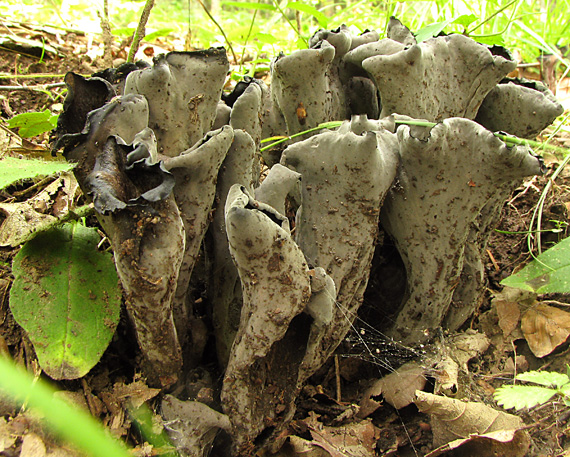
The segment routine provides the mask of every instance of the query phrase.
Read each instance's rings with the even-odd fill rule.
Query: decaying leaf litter
[[[308,387],[303,390],[307,401],[302,404],[312,405],[313,414],[309,416],[317,419],[311,419],[311,422],[301,420],[296,426],[303,427],[307,427],[314,443],[308,445],[305,441],[291,440],[292,446],[298,446],[295,448],[299,453],[304,446],[318,446],[327,450],[331,455],[335,455],[334,452],[340,452],[333,442],[327,437],[327,433],[334,433],[334,431],[330,432],[326,432],[319,424],[330,419],[332,424],[344,421],[349,423],[348,428],[350,429],[352,422],[350,410],[345,403],[351,401],[359,404],[361,396],[356,393],[353,398],[350,395],[351,388],[355,388],[360,376],[355,376],[355,372],[360,373],[370,371],[369,379],[377,378],[378,374],[363,361],[358,359],[354,360],[349,358],[339,357],[339,364],[338,373],[344,381],[343,389],[340,391],[342,403],[335,408],[328,406],[319,406],[326,398],[326,393],[328,392],[328,402],[334,402],[335,385],[334,380],[334,369],[332,365],[328,367],[328,375],[321,373],[321,377],[316,379],[316,391]],[[477,379],[482,386],[474,384],[463,384],[463,388],[468,385],[468,392],[478,400],[485,398],[485,392],[488,403],[491,397],[485,390],[485,388],[492,389],[491,384],[482,382],[486,376],[504,376],[513,371],[515,367],[519,371],[524,368],[524,359],[519,356],[516,358],[516,362],[512,362],[513,358],[512,347],[509,347],[510,340],[497,331],[497,327],[501,329],[506,336],[503,325],[499,325],[492,319],[500,319],[500,316],[495,317],[492,307],[488,313],[482,313],[479,320],[481,324],[474,319],[472,326],[484,328],[482,324],[487,324],[490,328],[489,332],[484,332],[488,337],[494,336],[492,348],[500,348],[501,352],[495,349],[495,352],[486,352],[488,366],[485,366],[484,362],[480,360],[472,362],[471,372],[473,372],[473,363],[480,370],[489,369],[488,373],[479,371],[478,377],[471,376],[470,382],[474,383]],[[101,378],[105,378],[104,371],[104,367],[98,366],[95,370],[103,368],[103,375],[98,377],[99,386],[96,381],[97,376],[94,374],[82,383],[83,395],[87,397],[87,402],[92,412],[98,415],[105,417],[109,423],[113,424],[126,432],[128,428],[128,419],[125,423],[121,417],[121,407],[116,405],[112,409],[112,394],[107,394],[114,389],[109,389],[110,385],[114,380],[108,380],[109,385],[105,385],[101,387],[101,383],[105,384],[105,381],[102,382]],[[520,259],[515,259],[515,264],[502,267],[501,261],[506,262],[510,258],[524,252],[524,244],[522,241],[523,236],[518,234],[519,244],[508,243],[504,246],[505,252],[502,252],[503,245],[499,243],[494,247],[494,240],[488,246],[489,255],[488,270],[496,276],[491,276],[491,280],[496,282],[491,282],[491,289],[498,289],[498,285],[496,281],[498,274],[507,275],[510,269],[516,267],[516,263]],[[533,187],[533,183],[523,188],[516,191],[513,197],[513,201],[505,208],[504,212],[505,216],[502,221],[502,224],[509,224],[505,227],[500,227],[511,231],[524,231],[524,215],[529,210],[528,203],[533,201],[530,197],[537,194]],[[382,452],[396,451],[399,446],[408,446],[411,439],[412,443],[414,437],[418,442],[414,445],[418,451],[422,453],[421,445],[430,442],[425,433],[427,428],[425,424],[415,425],[412,423],[406,427],[405,431],[406,439],[401,436],[392,436],[393,440],[389,443],[383,443],[385,447],[381,448],[378,444],[380,442],[377,438],[372,440],[372,444],[366,444],[364,439],[356,445],[358,449],[374,448],[374,443],[376,443],[376,449]],[[368,336],[372,330],[362,327],[364,335],[357,332],[356,335],[367,356],[373,355],[373,360],[385,363],[390,358],[386,355],[395,352],[390,349],[385,350],[385,344],[376,346],[374,339],[368,340]],[[485,347],[481,347],[480,343],[463,343],[461,347],[465,349],[465,354],[463,358],[454,362],[459,368],[458,372],[462,373],[470,358],[476,353],[485,351]],[[441,335],[441,354],[450,353],[455,355],[459,352],[454,345],[452,350],[451,348],[453,338],[444,335]],[[374,421],[375,426],[377,426],[381,429],[387,423],[391,422],[402,431],[401,424],[402,419],[408,412],[404,412],[382,421]],[[8,339],[7,341],[10,348],[15,348],[21,351],[25,345],[20,339],[20,334],[12,334],[8,331],[7,335],[12,336],[12,340]],[[436,384],[441,381],[443,377],[442,373],[448,373],[454,371],[450,368],[446,368],[453,364],[451,362],[445,369],[441,369],[439,373],[437,369],[428,373],[430,379],[432,378],[436,380]],[[194,394],[200,399],[199,395],[205,396],[204,403],[208,403],[208,386],[201,389],[198,388],[200,383],[196,386],[191,387],[198,390]],[[364,324],[368,321],[364,318],[366,312],[373,313],[374,311],[365,300],[363,312]],[[123,371],[122,376],[126,376],[123,381],[126,385],[130,385],[134,379],[132,373],[125,375]],[[442,382],[447,386],[438,392],[452,391],[458,387],[453,387],[453,380],[449,383]],[[354,353],[361,349],[355,348],[346,348],[342,347],[340,353],[341,356],[350,352]],[[564,209],[560,215],[560,213],[555,213],[554,209],[552,221],[559,221],[565,217]],[[381,407],[384,411],[374,413],[379,417],[383,414],[389,413],[389,408],[384,402]],[[108,353],[105,358],[114,358],[115,363],[122,357],[128,357],[122,348],[123,354],[117,358],[117,356],[112,356]],[[562,200],[560,204],[564,208],[564,192],[558,189],[559,193],[555,195]],[[527,363],[532,365],[533,361],[532,354],[525,354]],[[325,398],[319,391],[319,385],[325,386]],[[511,229],[510,224],[518,224],[523,226],[516,230]],[[420,416],[420,421],[427,421],[427,419],[417,414],[412,414],[415,420]],[[511,338],[519,344],[524,340],[520,338],[515,338],[511,333]],[[99,399],[99,403],[103,402],[103,405],[99,404],[98,409],[91,405],[98,403],[95,399]],[[395,366],[399,365],[398,360],[398,354],[393,362]],[[499,267],[500,273],[495,272],[495,262]],[[512,209],[524,203],[517,212]],[[381,433],[377,430],[372,433],[373,437]],[[492,234],[493,239],[501,237],[497,234]],[[126,326],[122,330],[119,327],[119,331],[128,332]],[[8,313],[4,326],[10,317]],[[509,220],[509,216],[513,218],[514,223]],[[358,413],[354,412],[352,415],[358,417]],[[327,445],[315,443],[327,442]],[[73,386],[69,385],[69,389],[74,390]],[[353,383],[348,383],[347,380],[353,380]],[[6,251],[7,255],[11,255],[10,251]],[[101,400],[106,397],[108,402]],[[540,178],[534,182],[540,183]],[[558,360],[553,355],[552,360]],[[299,433],[300,436],[309,436]],[[360,386],[361,391],[365,386]],[[379,353],[376,353],[376,349],[379,349]],[[356,431],[356,427],[350,430]],[[122,383],[119,378],[117,382]],[[103,359],[103,366],[106,359]],[[114,366],[111,362],[109,366]],[[366,417],[362,413],[361,417]],[[505,238],[509,236],[514,235],[506,235]],[[133,342],[131,334],[131,343]],[[485,306],[481,309],[485,310]],[[511,365],[508,364],[509,359]],[[62,385],[66,385],[65,381]],[[425,441],[422,441],[422,436]]]

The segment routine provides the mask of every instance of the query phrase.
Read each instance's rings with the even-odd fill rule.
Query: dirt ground
[[[493,400],[493,390],[512,379],[517,372],[541,369],[565,373],[570,349],[567,342],[562,343],[550,354],[540,358],[534,355],[519,327],[507,335],[501,325],[493,299],[502,289],[500,281],[526,264],[530,259],[525,232],[541,193],[562,158],[549,153],[544,159],[548,168],[546,176],[532,178],[519,187],[505,205],[496,231],[490,238],[486,267],[488,290],[486,300],[466,326],[486,335],[491,343],[486,351],[467,362],[468,371],[461,370],[455,398],[482,403],[498,411],[502,410]],[[426,391],[434,391],[437,375],[431,376],[430,355],[419,350],[392,345],[363,318],[339,349],[336,356],[314,376],[301,395],[293,430],[299,437],[311,436],[308,431],[316,420],[323,427],[335,427],[339,430],[359,414],[354,409],[377,379],[412,361],[425,368],[423,378],[427,377]],[[112,343],[97,366],[83,379],[56,383],[71,400],[82,405],[98,418],[116,435],[126,440],[136,449],[135,455],[161,455],[156,449],[150,450],[135,428],[126,408],[127,402],[146,401],[154,408],[158,393],[146,386],[137,371],[137,351],[132,333],[123,317]],[[56,47],[56,53],[47,52],[40,59],[37,47],[15,50],[0,49],[0,73],[11,75],[62,75],[71,70],[87,75],[104,68],[103,61],[91,58],[95,47],[89,38],[76,33],[65,33],[14,27],[12,32],[41,42],[41,36]],[[360,424],[373,424],[374,446],[376,455],[423,456],[433,449],[433,436],[429,416],[420,412],[413,404],[397,410],[387,402],[382,402]],[[518,412],[532,441],[528,456],[570,456],[570,409],[558,400],[544,406]],[[7,304],[12,278],[11,261],[19,248],[0,248],[0,352],[8,351],[14,359],[36,374],[41,374],[31,344],[11,315]],[[570,199],[570,173],[561,173],[545,202],[542,230],[546,230],[542,235],[542,248],[546,249],[568,235]],[[4,121],[19,113],[46,109],[61,110],[63,88],[44,90],[10,90],[0,87],[0,116]],[[0,433],[8,427],[14,441],[0,450],[0,456],[19,456],[29,436],[38,437],[49,450],[57,447],[33,420],[7,403],[0,402]],[[1,154],[45,156],[49,137],[45,136],[22,142],[13,138],[9,149]],[[62,76],[47,76],[25,79],[0,76],[0,86],[35,86],[62,82]],[[31,181],[1,191],[0,201],[23,201],[39,190]],[[561,310],[570,305],[570,298],[566,295],[540,297]],[[124,58],[124,51],[117,45],[114,58]],[[439,343],[443,345],[449,336],[442,333]],[[367,433],[352,429],[362,439]],[[364,303],[363,310],[374,303]],[[217,455],[215,446],[211,455]]]

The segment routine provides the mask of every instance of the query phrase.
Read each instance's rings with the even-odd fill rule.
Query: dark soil
[[[502,337],[491,303],[492,295],[501,290],[500,281],[526,264],[530,259],[525,232],[541,192],[560,159],[549,155],[547,176],[531,179],[515,191],[504,207],[497,230],[490,238],[486,268],[488,283],[488,296],[478,313],[466,326],[486,332],[493,343],[484,355],[470,362],[468,373],[462,373],[464,389],[458,397],[465,400],[481,401],[498,409],[492,398],[493,390],[513,378],[515,372],[538,368],[566,373],[566,363],[570,362],[568,343],[563,344],[551,354],[540,359],[533,355],[524,339],[520,338],[508,343]],[[358,404],[369,379],[379,378],[411,359],[423,360],[424,355],[416,350],[391,345],[378,333],[366,326],[366,310],[374,304],[364,303],[361,321],[338,350],[337,367],[333,359],[315,375],[299,399],[297,418],[292,431],[299,436],[309,436],[304,420],[311,415],[318,415],[321,424],[338,426],[351,420],[350,408]],[[137,446],[137,455],[153,455],[134,428],[126,410],[127,400],[138,397],[148,399],[152,408],[156,397],[139,377],[136,343],[126,320],[122,319],[112,343],[97,366],[84,379],[57,383],[58,388],[67,392],[71,399],[87,408],[118,436]],[[13,28],[15,33],[33,38],[42,36],[49,42],[59,42],[59,55],[45,55],[43,60],[17,51],[0,50],[0,73],[29,75],[38,73],[61,75],[70,70],[87,75],[105,67],[88,56],[88,41],[86,37],[73,33],[61,33],[58,37],[43,30]],[[429,416],[420,413],[413,405],[398,411],[385,403],[370,416],[379,433],[376,449],[378,455],[421,456],[432,449]],[[559,401],[521,413],[533,441],[529,455],[569,455],[568,423],[570,410]],[[11,315],[8,305],[9,291],[12,279],[11,262],[18,249],[0,248],[0,352],[7,352],[36,375],[40,373],[31,344]],[[570,199],[570,175],[563,175],[556,183],[546,201],[543,213],[543,230],[560,229],[557,233],[543,232],[541,248],[546,249],[568,235]],[[4,121],[19,113],[61,108],[63,87],[49,90],[0,90],[0,116]],[[12,447],[0,451],[1,456],[19,456],[24,438],[30,430],[40,433],[29,417],[18,414],[14,406],[0,401],[0,418],[5,417],[12,425],[20,420],[20,428],[15,428],[18,438]],[[15,155],[37,154],[38,150],[47,149],[48,137],[44,136],[0,152]],[[61,82],[63,77],[27,79],[0,77],[0,86],[25,85],[29,87]],[[33,183],[25,182],[1,192],[0,201],[22,201],[41,189],[24,193]],[[195,383],[189,383],[188,392],[206,382],[197,373]],[[569,297],[559,295],[546,298],[570,304]],[[114,56],[120,57],[120,47]],[[130,388],[128,396],[124,391]]]

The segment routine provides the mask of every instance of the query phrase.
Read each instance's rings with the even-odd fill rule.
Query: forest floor
[[[321,439],[329,443],[349,435],[356,439],[352,454],[336,452],[321,445],[329,453],[308,455],[371,455],[364,450],[371,447],[377,455],[423,456],[433,450],[432,433],[429,416],[420,412],[413,404],[397,410],[387,402],[381,402],[360,422],[362,430],[354,426],[355,405],[361,405],[364,393],[381,375],[385,375],[412,359],[425,369],[421,375],[429,381],[424,390],[429,390],[435,378],[429,356],[390,344],[363,320],[339,349],[336,356],[313,378],[302,394],[294,424],[296,433],[302,435],[317,420],[321,425]],[[499,321],[496,296],[503,289],[499,282],[530,261],[526,234],[533,211],[549,177],[563,158],[549,153],[544,159],[548,169],[546,175],[529,179],[517,189],[502,210],[500,221],[488,244],[486,269],[489,291],[477,315],[466,326],[487,336],[490,344],[484,352],[466,361],[467,370],[462,369],[454,389],[455,398],[484,404],[498,411],[502,410],[492,398],[495,388],[511,381],[516,373],[529,370],[546,370],[564,373],[570,360],[569,342],[562,342],[549,355],[539,358],[534,355],[521,331],[516,305],[503,297],[503,310],[510,309],[515,317],[508,330],[504,320]],[[159,455],[146,445],[134,428],[126,404],[148,401],[152,407],[159,391],[149,388],[137,374],[136,346],[123,318],[114,339],[101,361],[89,374],[80,380],[60,382],[56,385],[72,400],[82,405],[98,418],[116,435],[136,446],[136,455]],[[31,30],[14,27],[10,33],[30,36],[41,45],[15,51],[0,49],[0,73],[12,75],[64,75],[68,70],[87,75],[104,68],[103,63],[90,57],[97,46],[80,34],[59,35],[59,42],[49,30]],[[527,455],[538,456],[570,455],[570,408],[556,400],[537,408],[517,412],[524,422],[532,443]],[[8,305],[9,291],[12,279],[11,262],[19,248],[0,248],[0,352],[5,351],[37,375],[41,372],[35,361],[31,344],[11,315]],[[23,456],[22,448],[34,445],[44,448],[25,455],[74,455],[70,450],[65,454],[55,454],[53,443],[28,416],[21,414],[12,406],[0,401],[0,456]],[[542,230],[552,230],[542,233],[543,250],[566,237],[570,228],[570,172],[563,172],[556,181],[545,203]],[[0,115],[4,121],[19,113],[61,108],[63,100],[50,90],[29,89],[0,91]],[[0,154],[47,157],[48,135],[24,141],[9,133],[0,122]],[[1,191],[1,202],[25,201],[49,183],[24,182]],[[27,79],[0,77],[0,86],[34,86],[62,82],[62,76]],[[539,297],[554,307],[570,307],[570,297],[565,295]],[[57,48],[56,55],[41,47],[42,37]],[[124,51],[117,45],[115,59],[125,58]],[[560,145],[568,146],[568,138],[559,137]],[[443,346],[448,335],[442,334],[439,343]],[[496,455],[513,455],[508,450]],[[150,46],[145,53],[152,54]]]

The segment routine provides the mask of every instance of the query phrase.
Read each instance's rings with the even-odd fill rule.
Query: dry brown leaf
[[[565,342],[570,334],[570,313],[541,303],[529,308],[523,316],[521,322],[521,328],[531,350],[536,357],[543,357],[551,353],[556,347]]]
[[[17,435],[13,433],[13,429],[11,425],[2,417],[0,417],[0,454],[15,444],[17,437]]]
[[[271,457],[284,456],[291,457],[292,455],[296,456],[309,457],[329,457],[330,455],[327,451],[320,447],[314,445],[312,441],[306,440],[297,436],[293,435],[289,437],[289,444],[285,445],[290,447],[290,451],[294,454],[288,453],[287,454],[285,449],[283,449],[274,456]]]
[[[158,395],[160,393],[160,389],[150,388],[142,381],[136,381],[128,385],[120,383],[116,383],[114,386],[113,391],[117,398],[122,401],[129,400],[132,407],[139,408],[142,404]]]
[[[448,356],[446,357],[436,365],[434,373],[435,383],[434,393],[441,394],[452,397],[458,392],[458,384],[459,366],[455,360]]]
[[[502,300],[493,300],[499,319],[499,325],[502,330],[505,337],[509,336],[516,328],[518,326],[520,318],[520,308],[517,302]]]
[[[37,435],[33,433],[28,433],[23,438],[21,450],[20,457],[46,457],[46,447],[42,439]]]
[[[0,203],[0,211],[6,216],[0,227],[0,246],[10,246],[15,247],[31,238],[33,234],[51,225],[68,212],[73,205],[78,189],[78,184],[72,174],[64,173],[35,196],[23,202],[9,203]]]
[[[431,425],[433,434],[434,446],[440,446],[460,438],[466,438],[473,434],[480,434],[503,430],[518,429],[524,426],[522,419],[517,416],[496,410],[482,403],[472,402],[466,402],[423,392],[417,390],[415,403],[420,411],[431,416]]]
[[[459,365],[464,371],[468,371],[468,362],[486,351],[490,344],[489,338],[484,334],[468,328],[465,332],[455,334],[450,336],[445,343],[445,353],[450,355]]]
[[[340,427],[310,427],[310,430],[314,445],[320,447],[328,452],[331,457],[345,457],[348,455],[352,457],[372,457],[376,455],[375,450],[379,435],[380,430],[373,425],[371,421],[367,420],[361,422],[348,424]]]
[[[495,294],[491,302],[493,307],[497,314],[499,320],[498,324],[505,338],[510,336],[509,340],[520,338],[522,337],[517,330],[520,319],[521,310],[527,309],[535,305],[537,295],[533,292],[511,287],[505,287],[502,291]]]
[[[364,393],[363,398],[360,404],[359,418],[365,418],[379,408],[381,404],[380,395],[382,395],[385,401],[398,410],[412,403],[415,395],[415,391],[423,389],[426,383],[425,372],[427,370],[416,362],[410,362],[401,366],[399,369],[380,379],[375,381],[371,387]]]
[[[459,455],[462,457],[483,457],[487,456],[498,457],[524,457],[530,445],[530,440],[527,433],[522,430],[502,430],[482,435],[473,435],[466,439],[455,440],[442,446],[426,455],[426,457],[450,457]]]

